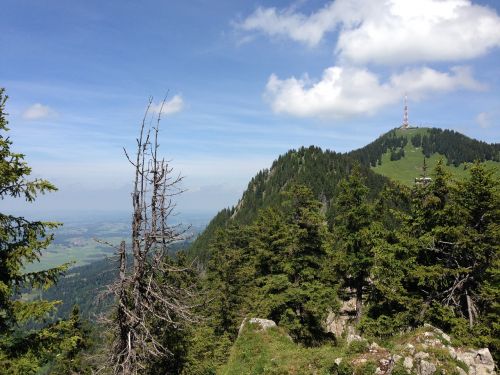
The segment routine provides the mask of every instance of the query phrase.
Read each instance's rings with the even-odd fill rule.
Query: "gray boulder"
[[[245,318],[240,326],[239,330],[238,335],[240,335],[242,331],[244,326],[248,323],[255,324],[259,325],[261,331],[264,331],[270,328],[275,327],[277,326],[275,322],[271,320],[259,318],[251,318],[249,319]]]

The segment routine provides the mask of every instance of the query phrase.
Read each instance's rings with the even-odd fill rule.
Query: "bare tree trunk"
[[[362,286],[362,282],[358,282],[356,288],[356,318],[355,320],[357,324],[359,323],[361,319],[363,303]]]
[[[126,292],[126,274],[125,276],[126,268],[126,246],[125,241],[121,241],[118,254],[119,258],[119,282],[120,284],[118,300],[116,312],[116,320],[118,327],[118,336],[115,343],[114,352],[116,354],[115,363],[119,366],[115,368],[115,372],[120,372],[124,374],[130,373],[130,370],[127,365],[129,362],[127,358],[131,351],[130,332],[128,328],[126,312],[124,307],[128,304]],[[117,370],[121,366],[121,370]]]
[[[474,320],[473,311],[473,307],[472,303],[471,298],[467,291],[466,292],[466,297],[468,313],[469,320],[469,324],[470,328],[473,328]]]
[[[178,326],[179,322],[196,320],[189,302],[194,295],[190,287],[178,288],[163,281],[159,282],[160,277],[169,272],[186,272],[166,265],[165,258],[169,245],[184,238],[187,229],[183,230],[177,225],[170,225],[169,219],[175,208],[172,198],[183,192],[179,185],[182,180],[181,176],[174,176],[167,161],[158,159],[158,136],[161,112],[165,101],[163,100],[151,138],[151,130],[145,126],[152,100],[150,99],[141,127],[140,134],[137,140],[137,151],[133,161],[125,151],[126,157],[134,167],[135,173],[132,197],[133,212],[131,246],[133,261],[132,269],[127,273],[126,244],[122,241],[118,250],[119,260],[119,279],[110,287],[117,300],[115,316],[112,322],[115,334],[110,360],[115,374],[126,375],[137,374],[146,368],[151,359],[168,355],[172,353],[157,340],[150,325],[153,320],[160,321],[165,325]]]

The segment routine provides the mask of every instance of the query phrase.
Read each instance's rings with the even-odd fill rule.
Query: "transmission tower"
[[[407,95],[405,93],[404,102],[404,110],[403,121],[401,127],[403,129],[407,129],[409,128],[408,111]]]

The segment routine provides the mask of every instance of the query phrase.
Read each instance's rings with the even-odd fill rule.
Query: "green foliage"
[[[500,146],[496,144],[489,144],[471,139],[453,131],[425,128],[396,129],[381,137],[383,139],[392,137],[412,140],[403,147],[389,147],[383,148],[375,147],[380,141],[378,140],[360,150],[352,151],[356,156],[362,149],[365,153],[368,148],[374,152],[378,150],[383,151],[376,164],[372,164],[372,169],[376,172],[412,187],[416,178],[423,174],[422,167],[422,160],[425,159],[430,168],[434,168],[441,158],[445,161],[447,171],[451,173],[455,178],[462,179],[466,177],[466,172],[470,165],[477,159],[486,161],[488,165],[496,170],[496,176],[500,178]],[[425,147],[422,147],[422,139],[425,139]]]
[[[328,150],[324,151],[317,147],[312,146],[307,148],[303,147],[297,150],[292,150],[281,156],[273,163],[270,169],[261,171],[250,181],[246,190],[237,206],[231,209],[222,210],[212,221],[205,230],[193,243],[189,252],[192,257],[197,257],[203,265],[210,258],[209,244],[214,237],[217,229],[227,227],[230,222],[241,225],[247,225],[256,220],[260,210],[268,208],[279,209],[286,198],[282,193],[295,185],[305,185],[312,191],[314,197],[321,202],[321,210],[325,213],[330,223],[333,218],[332,209],[333,200],[338,190],[338,183],[349,174],[355,160],[348,155],[334,152]],[[362,165],[360,169],[369,187],[368,199],[373,199],[382,188],[387,179],[373,172],[366,166]]]
[[[405,156],[405,150],[408,150],[408,139],[414,148],[421,148],[421,152],[427,158],[434,154],[439,154],[447,159],[449,163],[456,167],[461,164],[478,160],[483,161],[488,160],[500,162],[500,144],[489,144],[469,138],[457,132],[450,130],[445,130],[434,128],[413,128],[411,129],[394,129],[383,135],[365,147],[349,152],[350,156],[360,161],[362,165],[374,167],[381,161],[384,154],[388,153],[393,156],[389,160],[398,160]]]
[[[375,218],[372,205],[367,201],[368,189],[360,173],[359,167],[356,165],[349,177],[341,182],[338,195],[335,201],[334,209],[335,217],[333,225],[333,232],[335,237],[333,264],[338,277],[343,281],[343,287],[354,289],[356,296],[356,307],[358,322],[361,316],[363,289],[368,286],[367,278],[370,273],[373,259],[372,252],[374,233],[378,224],[374,219]]]
[[[367,351],[369,346],[367,341],[363,340],[353,340],[347,347],[346,352],[347,354],[353,356],[351,355],[359,354],[363,353]]]
[[[216,334],[213,328],[206,324],[199,326],[188,336],[189,344],[189,348],[183,370],[183,374],[190,375],[209,375],[216,374],[217,370],[227,359],[233,343],[233,341],[227,332],[220,335]]]
[[[374,362],[370,361],[365,363],[354,371],[353,374],[356,375],[371,375],[375,374],[377,368],[377,364]]]
[[[72,310],[71,314],[67,320],[61,320],[54,325],[58,332],[60,340],[55,351],[57,353],[50,365],[50,374],[58,374],[85,373],[83,352],[91,347],[93,344],[90,339],[90,328],[81,318],[79,308],[75,305]]]
[[[265,331],[260,331],[251,325],[247,324],[231,349],[228,361],[217,373],[222,374],[302,374],[329,374],[333,373],[344,374],[352,374],[351,367],[347,364],[341,363],[339,367],[335,363],[335,359],[342,355],[340,348],[328,345],[312,348],[303,347],[294,343],[281,328],[272,328]]]
[[[309,345],[322,340],[323,329],[322,324],[329,310],[336,306],[336,289],[325,265],[329,244],[329,236],[324,216],[321,212],[321,204],[313,198],[312,192],[304,186],[294,186],[286,193],[287,199],[280,210],[270,209],[262,211],[254,223],[246,226],[231,226],[220,232],[211,247],[212,258],[209,262],[207,280],[213,295],[210,315],[219,334],[227,332],[234,337],[237,329],[243,318],[251,313],[257,316],[272,319],[282,326],[287,328],[293,337]]]
[[[468,171],[469,176],[465,181],[455,182],[446,172],[442,163],[438,163],[432,175],[432,182],[424,185],[416,185],[411,194],[412,199],[409,212],[401,216],[403,224],[380,241],[374,249],[374,265],[371,277],[375,288],[363,326],[367,332],[383,336],[383,332],[390,334],[409,325],[414,326],[428,321],[454,334],[462,343],[477,346],[488,345],[494,352],[498,351],[498,304],[498,260],[500,251],[499,210],[500,206],[498,182],[484,166],[477,162]]]
[[[38,261],[43,251],[52,241],[52,235],[47,232],[56,227],[58,223],[34,221],[0,212],[0,365],[4,374],[34,374],[45,364],[53,360],[58,352],[71,357],[79,344],[75,331],[70,328],[72,321],[60,321],[53,324],[43,326],[39,329],[28,329],[26,324],[34,321],[43,322],[55,308],[59,302],[42,300],[24,301],[19,298],[20,288],[47,288],[55,283],[60,275],[68,266],[64,265],[44,271],[24,273],[23,268],[26,264]],[[29,180],[31,169],[24,160],[24,155],[11,150],[12,142],[6,134],[8,130],[5,108],[7,98],[4,94],[4,89],[0,89],[0,199],[22,198],[28,202],[34,201],[37,195],[56,190],[54,186],[46,180],[39,179]]]
[[[316,201],[308,188],[299,185],[291,188],[286,194],[288,199],[284,204],[283,213],[264,212],[254,228],[255,238],[254,245],[257,261],[256,283],[259,289],[256,313],[274,320],[288,329],[292,336],[309,345],[321,340],[323,330],[322,325],[328,311],[334,308],[337,303],[335,298],[336,288],[324,263],[327,258],[330,241],[325,220],[320,210],[320,202]]]
[[[321,324],[328,310],[335,310],[336,286],[341,282],[340,296],[352,289],[365,307],[358,326],[366,336],[388,340],[405,330],[429,322],[453,334],[459,344],[478,346],[488,345],[496,356],[498,349],[498,241],[499,183],[482,164],[477,163],[467,169],[468,179],[459,181],[451,179],[441,161],[433,171],[431,183],[418,185],[411,189],[395,184],[386,185],[374,203],[370,201],[368,188],[359,167],[354,167],[349,176],[338,183],[330,211],[332,219],[330,233],[320,204],[312,191],[302,186],[292,186],[279,208],[271,207],[261,211],[253,222],[247,225],[230,225],[220,231],[211,246],[211,255],[207,275],[207,284],[217,296],[212,302],[216,309],[210,313],[214,337],[235,338],[238,325],[246,315],[272,319],[289,332],[294,339],[307,345],[319,344],[323,335]],[[345,354],[353,356],[366,349],[366,343],[356,344],[361,348],[347,348]],[[371,373],[373,367],[356,368],[357,373]],[[262,363],[256,373],[267,367],[269,358],[265,355]],[[338,365],[329,364],[329,371],[342,371]],[[472,328],[469,320],[472,315]]]

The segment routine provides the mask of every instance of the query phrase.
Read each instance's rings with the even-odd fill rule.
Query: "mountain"
[[[465,175],[465,171],[468,163],[478,160],[485,162],[491,167],[495,169],[500,178],[500,144],[490,144],[470,138],[455,131],[432,128],[410,128],[408,129],[393,129],[365,147],[352,151],[348,155],[360,161],[363,165],[371,167],[375,172],[408,185],[412,185],[415,178],[425,173],[423,170],[424,158],[427,166],[427,173],[433,169],[439,159],[445,160],[448,172],[459,178]]]
[[[279,194],[295,183],[308,185],[315,195],[322,203],[328,218],[332,217],[331,204],[337,192],[337,184],[348,175],[354,163],[359,162],[367,185],[370,189],[370,196],[374,197],[390,179],[409,185],[413,183],[415,178],[423,175],[424,158],[430,170],[441,157],[445,160],[449,171],[456,175],[461,175],[469,162],[476,160],[486,161],[497,170],[500,177],[500,144],[490,144],[469,138],[455,131],[432,128],[411,128],[407,129],[393,129],[364,147],[347,153],[338,153],[312,146],[289,151],[275,160],[270,168],[260,171],[249,183],[242,197],[235,207],[223,209],[214,217],[207,227],[193,243],[188,251],[190,255],[199,259],[201,263],[205,263],[209,256],[208,246],[218,228],[226,227],[229,223],[248,224],[254,220],[259,210],[266,207],[275,207],[281,204],[283,197]]]
[[[323,204],[323,208],[328,216],[330,216],[332,199],[336,195],[338,183],[349,174],[356,160],[348,155],[327,150],[325,151],[318,147],[311,146],[307,148],[303,147],[297,150],[291,150],[274,161],[271,168],[260,171],[249,183],[246,190],[236,206],[220,211],[209,224],[205,230],[194,242],[189,251],[190,256],[197,257],[203,264],[208,258],[208,247],[211,239],[218,228],[224,227],[230,223],[247,224],[255,219],[259,210],[266,207],[278,207],[282,202],[284,197],[281,193],[294,184],[301,184],[309,186],[315,195]],[[373,172],[369,166],[361,165],[361,171],[367,182],[372,198],[376,195],[389,180],[385,177]]]

